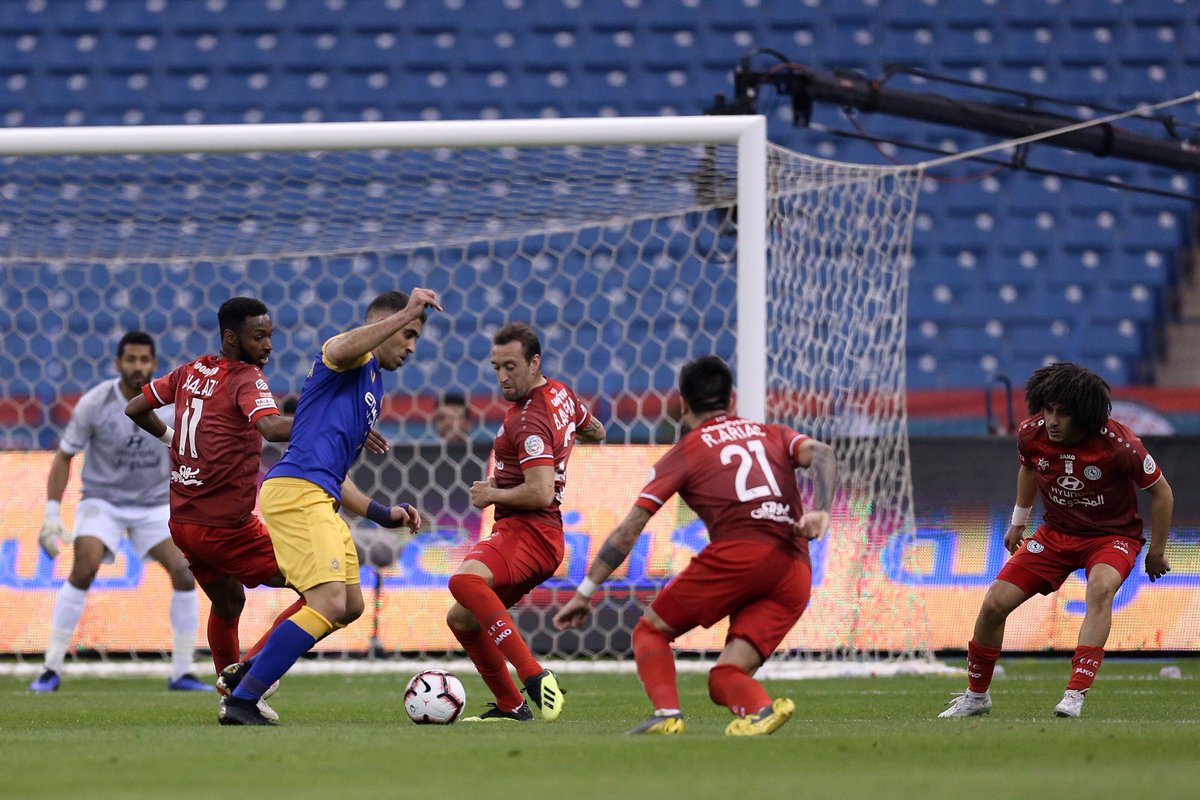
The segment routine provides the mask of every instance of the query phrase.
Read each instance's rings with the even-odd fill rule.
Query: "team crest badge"
[[[1027,541],[1026,548],[1028,552],[1036,554],[1042,552],[1044,549],[1044,544],[1032,539]]]
[[[340,564],[339,560],[335,558],[331,560],[331,565],[330,563],[331,570],[336,571],[340,570]]]
[[[1095,465],[1090,465],[1084,468],[1083,474],[1088,480],[1095,481],[1100,479],[1102,475],[1102,471]]]

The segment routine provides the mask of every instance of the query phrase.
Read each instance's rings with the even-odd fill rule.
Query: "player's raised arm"
[[[836,457],[832,446],[814,439],[807,439],[797,446],[797,465],[809,468],[813,485],[813,492],[811,506],[795,524],[795,530],[797,535],[810,540],[820,539],[829,528],[833,501],[836,490],[838,471]]]
[[[423,318],[427,308],[443,310],[433,289],[415,288],[408,298],[407,305],[402,309],[378,319],[372,319],[369,313],[367,323],[331,338],[324,345],[323,356],[325,362],[331,369],[344,370],[360,365],[366,356],[394,335],[415,321]]]
[[[1030,467],[1023,465],[1018,470],[1016,500],[1009,528],[1004,539],[1005,546],[1010,555],[1016,552],[1022,541],[1037,491],[1035,470]]]
[[[1173,492],[1165,477],[1161,477],[1146,490],[1152,495],[1150,516],[1151,528],[1151,536],[1145,560],[1145,570],[1152,583],[1163,576],[1171,570],[1165,554],[1165,549],[1172,522],[1173,510]]]
[[[634,505],[624,520],[612,531],[590,566],[586,578],[578,587],[575,594],[553,618],[554,625],[559,630],[582,627],[590,608],[590,600],[595,591],[624,561],[643,531],[652,514],[642,507]]]

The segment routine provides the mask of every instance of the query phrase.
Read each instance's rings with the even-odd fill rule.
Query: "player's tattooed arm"
[[[812,455],[809,467],[813,485],[812,509],[818,511],[831,512],[838,479],[838,470],[836,458],[832,447],[822,442],[811,441]]]
[[[650,518],[652,514],[639,506],[634,506],[626,517],[612,532],[590,565],[587,576],[577,589],[576,593],[555,615],[553,622],[557,629],[564,630],[582,626],[590,610],[590,599],[595,591],[627,557]]]
[[[813,486],[811,505],[794,524],[795,535],[808,540],[820,539],[828,529],[830,524],[833,501],[837,486],[837,463],[832,447],[822,442],[810,439],[803,442],[799,454],[799,465],[808,468]]]
[[[590,443],[597,443],[602,441],[605,437],[605,430],[603,425],[593,414],[584,425],[576,430],[576,436],[579,441]]]

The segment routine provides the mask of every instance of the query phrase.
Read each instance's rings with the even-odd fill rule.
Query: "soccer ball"
[[[418,673],[407,684],[404,695],[404,706],[409,717],[414,723],[446,725],[455,722],[465,708],[466,694],[462,682],[454,675],[443,670],[430,669]]]

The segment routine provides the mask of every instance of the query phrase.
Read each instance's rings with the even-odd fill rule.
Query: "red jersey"
[[[255,365],[208,354],[144,386],[142,391],[153,407],[175,404],[175,436],[170,448],[172,464],[170,500],[172,520],[214,527],[238,527],[244,524],[254,510],[263,441],[254,424],[260,417],[280,413],[261,370]]]
[[[807,556],[809,542],[796,536],[793,527],[804,512],[794,473],[799,463],[799,447],[808,437],[782,425],[760,423],[733,416],[722,415],[709,419],[685,435],[653,467],[636,504],[653,515],[676,492],[705,524],[712,542],[737,539],[763,541],[790,553]]]
[[[561,529],[560,505],[565,489],[567,465],[575,439],[575,430],[587,423],[591,415],[587,408],[568,386],[548,377],[546,383],[535,388],[524,398],[518,401],[509,409],[494,440],[494,477],[499,488],[512,488],[524,483],[524,471],[536,466],[553,466],[555,470],[555,493],[552,502],[544,508],[533,510],[513,508],[496,503],[495,520],[518,514],[529,519]]]
[[[1025,420],[1019,428],[1017,439],[1019,462],[1035,471],[1037,486],[1043,499],[1046,525],[1060,532],[1080,536],[1117,534],[1143,540],[1143,524],[1138,512],[1135,488],[1148,488],[1162,476],[1161,470],[1136,435],[1122,424],[1110,418],[1102,431],[1070,446],[1051,442],[1045,431],[1041,414]]]

